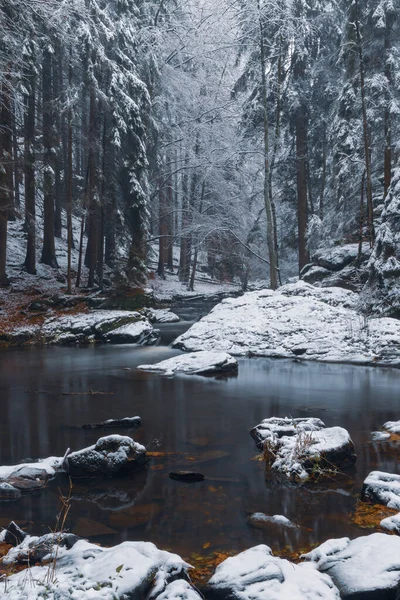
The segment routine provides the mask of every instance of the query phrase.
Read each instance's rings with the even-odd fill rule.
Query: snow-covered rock
[[[319,266],[331,271],[339,271],[356,260],[358,256],[359,248],[358,244],[347,244],[345,245],[318,249],[312,256],[312,262]],[[363,252],[362,257],[364,259],[370,255],[371,251],[363,244]]]
[[[224,352],[200,351],[187,354],[183,354],[160,362],[153,365],[139,365],[137,369],[170,375],[177,373],[183,373],[191,375],[195,374],[200,375],[213,375],[227,373],[234,373],[238,371],[238,364],[235,358]]]
[[[87,313],[75,314],[68,314],[61,317],[53,317],[46,319],[42,326],[35,326],[15,329],[10,335],[10,340],[15,339],[30,340],[34,343],[58,344],[62,345],[93,342],[98,342],[151,344],[156,342],[159,336],[159,331],[155,330],[148,320],[138,313],[133,311],[103,310],[95,310]]]
[[[110,435],[99,439],[94,445],[76,452],[69,454],[66,460],[68,474],[72,476],[105,475],[111,476],[131,471],[143,465],[146,461],[146,448],[143,446],[133,441],[130,437],[117,435]]]
[[[400,513],[397,514],[383,519],[380,523],[380,527],[385,530],[393,532],[400,535]]]
[[[175,323],[180,321],[180,317],[174,313],[169,309],[150,309],[147,311],[147,315],[151,323]]]
[[[383,426],[384,429],[391,434],[400,434],[400,421],[388,421],[390,422],[386,422]]]
[[[313,562],[321,572],[329,575],[339,590],[342,599],[373,600],[396,600],[400,591],[400,539],[395,536],[384,534],[377,533],[352,540],[346,538],[329,540],[302,558]]]
[[[296,565],[286,560],[274,557],[270,548],[265,545],[259,545],[221,563],[207,585],[208,597],[217,600],[340,600],[339,592],[328,576],[319,573],[311,563]]]
[[[17,488],[6,482],[0,482],[0,500],[15,500],[20,498],[21,496],[21,491]]]
[[[287,418],[272,417],[263,420],[260,424],[253,428],[250,433],[258,446],[262,450],[265,440],[269,439],[274,440],[286,436],[295,436],[304,432],[317,431],[325,428],[323,421],[317,418]]]
[[[207,350],[228,352],[238,356],[259,356],[289,358],[300,356],[304,359],[333,362],[350,362],[358,364],[377,364],[400,365],[400,321],[389,318],[366,319],[353,308],[358,297],[352,292],[338,288],[316,288],[303,282],[285,285],[276,292],[269,290],[245,293],[242,297],[226,299],[176,340],[173,345],[187,351]]]
[[[361,494],[361,498],[363,501],[381,504],[385,505],[391,508],[400,510],[400,475],[393,474],[377,471],[373,471],[368,476],[364,481],[364,482]]]
[[[56,472],[61,471],[63,467],[63,458],[57,457],[49,457],[49,458],[33,463],[5,466],[0,466],[0,500],[16,500],[20,498],[22,493],[36,491],[44,487],[51,478],[55,476]]]
[[[261,512],[257,512],[249,516],[247,520],[249,525],[256,527],[262,527],[265,525],[276,525],[287,528],[292,529],[300,527],[291,521],[286,517],[282,515],[276,515],[270,516],[265,514]]]
[[[202,600],[202,598],[187,581],[180,579],[173,582],[167,585],[164,592],[161,593],[161,595],[157,596],[157,600]]]
[[[164,600],[198,600],[198,596],[189,592],[188,585],[179,586],[177,582],[174,588],[169,585],[175,580],[187,577],[186,573],[190,566],[177,555],[159,550],[154,544],[143,542],[125,542],[115,547],[105,548],[80,540],[69,549],[55,546],[49,549],[47,559],[57,556],[55,572],[52,572],[52,565],[30,566],[28,578],[25,570],[14,574],[7,579],[7,600],[40,600],[44,598],[51,600],[112,600],[143,599],[154,600],[160,598]],[[12,550],[14,557],[33,540],[28,537],[21,546]],[[182,591],[185,595],[179,596],[178,591]]]
[[[264,421],[250,432],[258,447],[263,449],[267,463],[267,467],[275,475],[281,475],[293,481],[304,481],[313,476],[318,477],[334,470],[347,468],[353,465],[356,460],[354,445],[347,430],[340,427],[325,428],[324,423],[318,419],[281,419],[273,417]]]
[[[375,431],[371,433],[371,434],[373,441],[383,441],[387,440],[391,437],[390,434],[390,433],[378,431]]]

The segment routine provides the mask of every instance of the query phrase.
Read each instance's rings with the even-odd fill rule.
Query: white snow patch
[[[374,431],[376,432],[372,432],[371,434],[373,441],[384,441],[390,438],[390,433],[387,433],[379,431]]]
[[[265,290],[247,293],[239,298],[231,298],[224,300],[209,313],[175,341],[174,345],[187,351],[207,350],[228,352],[237,356],[259,356],[289,358],[299,356],[303,359],[331,362],[349,362],[359,364],[377,364],[400,365],[400,321],[389,318],[366,319],[352,308],[357,295],[339,288],[316,288],[304,282],[284,286],[277,291]]]
[[[394,509],[400,510],[400,475],[392,474],[379,471],[372,471],[367,477],[364,482],[362,495],[363,499],[369,500],[375,503],[379,502],[380,503]]]
[[[105,549],[80,539],[69,551],[62,547],[57,550],[57,565],[54,577],[49,576],[50,566],[30,566],[28,578],[26,570],[8,577],[6,591],[2,598],[9,600],[38,600],[45,597],[49,600],[100,600],[121,599],[130,595],[147,597],[147,591],[151,590],[155,597],[166,590],[169,579],[184,573],[190,566],[177,555],[159,550],[154,544],[145,542],[125,542],[115,547]],[[31,542],[33,538],[26,538],[23,543],[25,545]],[[187,596],[188,600],[195,600],[194,596]]]
[[[311,563],[296,565],[286,560],[274,557],[270,548],[265,545],[260,545],[243,552],[235,557],[226,560],[218,566],[215,573],[209,582],[209,586],[216,590],[229,591],[229,597],[235,597],[241,600],[296,600],[339,600],[340,597],[338,591],[328,576],[320,574]]]
[[[392,434],[400,434],[400,421],[388,421],[390,422],[386,422],[383,426],[383,428]]]
[[[236,359],[226,353],[222,352],[199,351],[188,354],[183,354],[152,365],[139,365],[137,368],[142,370],[162,373],[166,375],[172,375],[179,372],[189,374],[207,374],[218,373],[237,370],[238,366]]]
[[[257,512],[252,514],[249,518],[251,521],[256,522],[270,523],[283,526],[289,528],[298,528],[299,526],[291,521],[286,517],[282,515],[277,515],[269,516],[261,512]]]
[[[397,514],[383,519],[380,523],[380,527],[386,530],[400,534],[400,513]]]

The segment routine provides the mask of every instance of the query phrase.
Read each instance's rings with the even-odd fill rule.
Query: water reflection
[[[74,501],[69,517],[69,527],[85,532],[96,541],[115,543],[127,539],[148,540],[186,556],[204,547],[208,550],[240,550],[261,542],[270,544],[277,551],[298,549],[323,541],[328,537],[353,536],[365,532],[350,522],[363,480],[373,468],[398,472],[397,447],[387,443],[372,442],[370,434],[386,421],[399,419],[398,396],[400,372],[395,370],[259,359],[239,360],[239,377],[221,381],[199,377],[164,377],[135,371],[136,365],[165,359],[180,353],[167,347],[104,346],[93,348],[61,348],[12,350],[0,353],[1,420],[0,425],[0,464],[14,464],[22,459],[64,454],[68,447],[75,450],[94,443],[104,432],[80,429],[82,424],[139,415],[143,418],[143,428],[128,433],[162,456],[152,458],[146,470],[126,480],[78,481],[73,488]],[[340,480],[322,485],[296,488],[265,482],[264,464],[252,460],[256,452],[248,431],[263,419],[270,416],[319,417],[329,426],[340,425],[350,430],[358,454],[357,469]],[[59,505],[59,492],[68,493],[68,481],[58,480],[40,494],[25,496],[18,502],[1,504],[0,526],[12,519],[28,523],[32,531],[46,531],[54,524]],[[293,530],[273,526],[260,529],[250,528],[246,520],[252,512],[283,514],[301,527]],[[189,485],[169,479],[168,472],[191,466],[206,475],[206,481]],[[103,395],[92,395],[89,390],[102,391]]]

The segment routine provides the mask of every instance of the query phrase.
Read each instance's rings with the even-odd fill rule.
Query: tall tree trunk
[[[167,213],[166,200],[165,181],[162,177],[159,182],[159,256],[158,263],[157,274],[165,280],[165,265],[167,257],[167,235],[168,231],[167,226],[167,218],[166,211]]]
[[[174,199],[173,180],[174,179],[170,178],[167,184],[167,209],[168,213],[166,217],[167,234],[166,243],[166,266],[169,271],[173,272],[173,252],[174,230]]]
[[[67,226],[67,293],[72,293],[72,244],[73,240],[72,217],[73,189],[73,142],[72,119],[72,110],[70,106],[68,109],[68,142],[67,165],[66,174],[67,172],[66,191]],[[72,84],[72,60],[71,53],[70,51],[68,73],[69,88]]]
[[[24,74],[25,84],[28,92],[24,97],[24,164],[25,210],[25,225],[27,233],[27,249],[25,261],[25,267],[27,272],[31,274],[36,274],[36,209],[35,204],[36,194],[35,171],[35,117],[36,95],[36,76],[33,64],[27,66]]]
[[[390,61],[391,33],[391,20],[386,13],[385,40],[384,39],[385,60],[385,65],[384,72],[386,80],[385,105],[384,110],[384,133],[385,137],[384,160],[384,200],[385,200],[391,183],[392,171],[392,130],[390,104],[390,89],[392,85],[392,69]]]
[[[367,203],[367,208],[368,224],[370,245],[373,245],[375,238],[373,211],[372,173],[370,151],[370,135],[367,114],[365,80],[365,71],[363,53],[363,48],[360,29],[359,12],[359,5],[358,0],[355,0],[356,18],[356,31],[359,59],[360,89],[361,93],[363,132],[365,161],[366,181]]]
[[[198,238],[196,241],[192,269],[188,289],[190,291],[194,291],[194,285],[197,267],[198,260],[199,244]],[[205,192],[206,185],[203,179],[200,203],[198,212],[201,216],[203,209],[203,204]]]
[[[271,202],[269,179],[270,177],[269,151],[269,133],[268,110],[268,97],[266,73],[266,62],[264,40],[264,30],[261,12],[260,0],[258,0],[259,27],[260,33],[260,61],[261,75],[262,91],[264,142],[264,199],[267,221],[267,239],[269,258],[270,285],[273,290],[277,289],[278,285],[278,278],[276,248],[276,244],[274,232],[273,213]]]
[[[191,250],[191,235],[189,230],[191,222],[191,212],[189,198],[188,173],[187,169],[189,161],[186,156],[185,163],[185,170],[182,177],[182,228],[181,237],[180,254],[179,275],[179,279],[181,282],[188,283],[190,274]]]
[[[299,264],[299,273],[309,261],[309,254],[307,248],[307,240],[306,236],[307,232],[308,213],[307,190],[307,130],[306,117],[303,111],[299,109],[296,119],[295,127],[296,129],[296,161],[297,183],[298,209],[298,242]]]
[[[95,92],[91,84],[90,93],[89,124],[88,175],[88,239],[87,246],[86,263],[89,270],[88,287],[93,287],[96,268],[97,264],[98,244],[98,211],[96,193],[96,169],[95,156],[96,134],[96,109]]]
[[[60,64],[62,60],[62,47],[60,42],[56,42],[56,49],[54,58],[52,62],[53,72],[53,100],[57,105],[57,110],[53,111],[54,117],[54,128],[57,138],[54,138],[55,146],[53,152],[54,158],[55,182],[55,210],[54,233],[55,237],[62,238],[62,185],[61,181],[62,159],[62,147],[61,143],[62,135],[60,108],[60,99],[62,87],[62,70],[60,74]]]
[[[17,107],[17,103],[15,99],[13,109],[13,129],[12,133],[13,141],[13,152],[14,174],[14,204],[16,211],[20,210],[20,164],[19,153],[18,140],[18,136]]]
[[[12,126],[12,102],[10,76],[8,71],[1,84],[0,91],[0,113],[1,117],[0,128],[0,286],[5,286],[8,282],[6,271],[7,239],[7,227],[8,215],[12,204],[11,195],[12,191],[9,187],[9,175],[10,167],[12,172],[11,158],[12,146],[12,138],[11,134]],[[9,66],[9,71],[11,70],[11,66]]]
[[[43,147],[44,151],[43,162],[43,185],[44,207],[44,220],[43,243],[41,262],[54,268],[58,268],[55,250],[54,229],[55,212],[54,207],[54,156],[53,152],[54,148],[53,129],[52,64],[52,55],[47,47],[43,52],[42,77],[43,103],[42,111],[43,113]]]

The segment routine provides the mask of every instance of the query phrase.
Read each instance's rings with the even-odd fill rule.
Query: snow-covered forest
[[[400,0],[0,0],[0,600],[394,600],[400,598],[400,147]]]
[[[173,268],[173,248],[179,248],[179,279],[193,289],[199,252],[205,252],[208,275],[219,280],[240,280],[245,288],[249,279],[267,279],[274,288],[303,269],[316,249],[353,242],[376,248],[376,283],[387,270],[396,271],[397,164],[399,144],[399,6],[392,0],[321,2],[317,0],[239,0],[215,3],[210,0],[3,0],[0,9],[1,136],[0,233],[0,282],[7,284],[6,253],[7,220],[21,219],[26,236],[25,270],[34,275],[38,261],[57,269],[55,238],[66,238],[69,247],[77,245],[78,254],[68,260],[68,288],[103,286],[105,265],[110,269],[114,283],[143,284],[149,258],[158,261],[158,276]],[[81,262],[89,269],[83,278]],[[73,220],[78,230],[74,240]],[[379,229],[384,213],[385,227]]]

